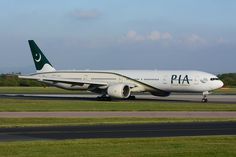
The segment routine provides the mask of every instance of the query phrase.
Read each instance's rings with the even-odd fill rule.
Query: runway
[[[81,95],[73,94],[0,94],[0,98],[7,98],[26,99],[30,99],[57,100],[71,100],[90,101],[97,101],[96,97],[98,96],[94,94],[79,94]],[[136,100],[129,100],[115,99],[112,100],[116,101],[161,101],[173,103],[176,102],[188,102],[201,103],[202,95],[198,94],[173,94],[168,97],[158,97],[147,94],[137,94],[139,95],[134,95],[136,96]],[[236,104],[236,95],[208,95],[208,98],[209,102],[207,103],[219,103],[232,104]]]
[[[221,111],[173,111],[90,111],[92,112],[86,111],[87,112],[81,111],[77,112],[73,112],[69,111],[71,112],[0,112],[0,118],[52,118],[115,118],[119,117],[121,118],[128,117],[133,118],[131,117],[142,118],[236,118],[236,112],[231,111],[227,112]]]
[[[39,140],[55,140],[76,139],[99,138],[126,138],[149,137],[163,137],[186,136],[194,136],[217,135],[236,135],[236,122],[209,122],[205,123],[174,123],[152,124],[145,124],[113,125],[109,125],[87,126],[72,126],[38,127],[34,127],[12,128],[0,128],[0,141],[6,141]]]

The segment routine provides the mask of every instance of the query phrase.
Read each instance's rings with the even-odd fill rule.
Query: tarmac
[[[97,95],[93,94],[79,94],[81,95],[75,94],[0,94],[0,98],[6,98],[25,99],[35,99],[54,100],[72,100],[91,101],[97,101]],[[117,99],[113,99],[113,101],[155,101],[174,102],[190,102],[201,103],[202,95],[198,94],[173,94],[167,97],[160,97],[154,96],[147,94],[137,94],[135,100],[127,100]],[[208,95],[207,97],[209,102],[207,103],[217,103],[232,104],[236,104],[236,95]]]
[[[221,135],[236,135],[236,122],[207,122],[203,123],[173,123],[151,124],[138,124],[116,125],[105,125],[83,126],[60,126],[38,127],[26,127],[18,128],[20,127],[12,128],[0,128],[0,141],[3,142],[9,141],[46,140],[57,140],[78,139],[101,138],[138,138],[165,137],[191,136],[198,136]]]
[[[78,112],[0,112],[0,118],[114,118],[121,117],[119,118],[126,117],[147,118],[236,118],[236,112],[232,111],[226,112],[222,111],[203,111],[205,112],[199,111],[148,111],[94,111],[88,112],[80,111]]]

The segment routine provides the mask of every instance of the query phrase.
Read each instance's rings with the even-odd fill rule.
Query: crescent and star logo
[[[41,54],[38,54],[38,52],[35,56],[35,60],[36,62],[40,62],[41,60]],[[38,59],[37,60],[37,58],[38,58]]]

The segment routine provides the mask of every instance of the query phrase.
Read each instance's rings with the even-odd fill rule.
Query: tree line
[[[30,86],[37,87],[44,86],[46,85],[37,81],[31,80],[21,79],[16,76],[20,74],[21,73],[13,73],[11,74],[0,74],[0,86],[17,86],[32,87]],[[225,73],[227,74],[222,74],[218,75],[219,79],[223,81],[225,87],[236,87],[236,73]]]
[[[223,81],[224,83],[224,87],[236,87],[236,73],[225,73],[227,74],[222,74],[218,75],[219,79]]]
[[[34,80],[20,79],[20,77],[19,79],[17,75],[21,73],[16,74],[14,73],[11,74],[1,74],[0,77],[0,86],[4,87],[5,86],[15,87],[17,86],[32,87],[30,86],[35,87],[39,87],[44,86],[44,84]]]

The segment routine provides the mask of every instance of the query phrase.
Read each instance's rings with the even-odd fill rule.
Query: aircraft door
[[[84,82],[85,81],[88,81],[88,75],[86,73],[83,77]]]
[[[119,79],[119,83],[123,83],[124,82],[124,78],[120,76],[119,77],[118,81]]]
[[[168,76],[166,75],[164,75],[162,79],[162,83],[165,84],[169,83],[168,82]]]
[[[194,81],[194,85],[198,85],[200,80],[200,77],[198,76],[194,76],[193,81]]]

